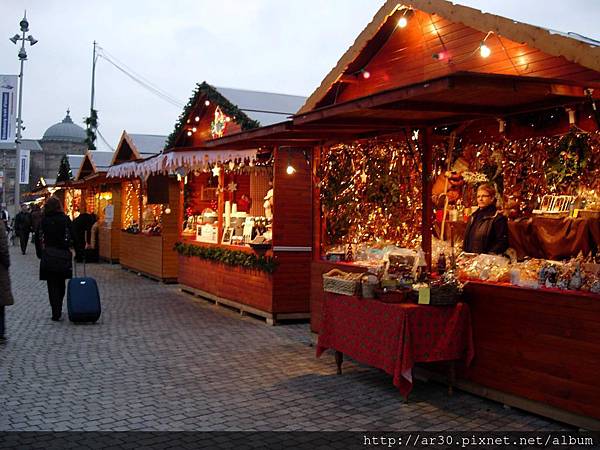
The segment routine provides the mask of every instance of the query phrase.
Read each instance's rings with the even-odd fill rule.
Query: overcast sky
[[[118,0],[0,0],[0,57],[0,74],[19,74],[18,48],[8,40],[19,31],[19,22],[26,8],[31,33],[39,42],[33,47],[27,47],[29,58],[25,63],[23,112],[24,138],[39,139],[49,126],[63,119],[68,106],[75,122],[83,126],[83,117],[89,113],[91,78],[92,43],[95,39],[108,53],[185,105],[196,84],[205,80],[213,85],[309,96],[383,4],[385,0]],[[123,129],[131,133],[169,134],[182,110],[142,88],[103,59],[99,59],[96,72],[96,108],[99,112],[100,131],[114,148]],[[599,40],[600,0],[461,0],[460,3],[519,20],[563,31],[573,31]],[[99,148],[107,148],[99,141]]]

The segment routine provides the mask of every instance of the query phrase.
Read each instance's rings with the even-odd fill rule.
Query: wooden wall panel
[[[471,367],[462,373],[463,377],[480,385],[563,409],[578,414],[600,419],[600,386],[597,382],[600,365],[600,302],[596,296],[572,292],[537,291],[519,288],[488,285],[481,283],[469,283],[465,290],[465,297],[471,307],[476,355]]]
[[[275,151],[274,179],[273,238],[275,246],[289,246],[310,247],[312,243],[312,196],[311,167],[307,163],[301,148],[280,148]],[[290,176],[285,172],[289,161],[297,171]]]
[[[162,264],[162,236],[149,236],[142,234],[133,234],[122,231],[120,241],[120,264],[124,267],[150,275],[159,279],[163,279]]]
[[[276,254],[279,262],[277,269],[273,275],[273,311],[280,313],[309,313],[310,309],[310,264],[312,257],[311,252],[297,253],[288,253],[280,252]]]
[[[168,186],[169,194],[169,206],[171,210],[171,214],[163,214],[162,217],[162,278],[176,281],[178,273],[178,263],[179,261],[177,253],[173,250],[174,245],[179,239],[180,234],[179,211],[182,207],[180,202],[182,186],[175,178],[169,178]]]

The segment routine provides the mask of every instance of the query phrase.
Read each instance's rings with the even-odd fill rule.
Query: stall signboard
[[[18,75],[0,75],[0,143],[14,142],[15,138],[15,126],[16,120],[15,113],[16,109],[15,105],[16,99],[17,85]]]

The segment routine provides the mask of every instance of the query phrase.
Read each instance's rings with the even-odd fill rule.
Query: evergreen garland
[[[83,118],[86,125],[86,136],[85,142],[89,150],[96,150],[95,142],[96,140],[96,131],[98,124],[98,117],[97,110],[93,109],[92,108],[90,117]]]
[[[207,247],[177,242],[173,248],[178,254],[188,257],[194,257],[219,263],[234,267],[240,267],[251,270],[256,270],[272,274],[278,266],[278,262],[275,257],[267,256],[258,256],[254,253],[250,253],[218,247]]]
[[[232,120],[241,126],[242,130],[247,130],[260,127],[260,122],[250,119],[246,114],[235,105],[230,102],[212,86],[205,82],[200,83],[202,84],[197,84],[193,94],[179,117],[174,129],[168,138],[165,146],[165,150],[174,147],[178,138],[186,124],[188,118],[195,109],[200,98],[204,98],[212,103],[217,104],[226,115],[232,118]]]
[[[554,189],[558,186],[573,189],[577,187],[581,178],[584,174],[591,156],[590,141],[589,135],[573,130],[561,138],[557,145],[548,149],[548,160],[545,168],[548,185]]]
[[[61,159],[56,181],[61,182],[69,181],[73,178],[72,173],[68,159],[67,155],[63,155]]]

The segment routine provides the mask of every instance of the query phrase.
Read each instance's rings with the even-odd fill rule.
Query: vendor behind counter
[[[506,217],[499,212],[496,206],[496,191],[494,187],[488,184],[482,184],[477,190],[477,200],[478,208],[469,218],[465,232],[464,238],[463,251],[471,253],[500,254],[505,252],[509,247],[508,234],[508,222]]]

